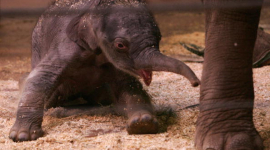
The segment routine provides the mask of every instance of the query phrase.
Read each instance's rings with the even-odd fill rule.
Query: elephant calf
[[[114,104],[120,107],[128,117],[127,130],[129,134],[135,134],[158,133],[158,123],[154,115],[150,97],[149,97],[136,77],[141,77],[146,85],[150,85],[152,78],[152,71],[168,71],[183,75],[195,86],[199,85],[199,80],[189,67],[177,60],[166,56],[160,53],[159,48],[159,43],[161,36],[159,29],[152,15],[147,8],[145,3],[138,0],[67,0],[58,0],[49,7],[39,19],[33,32],[32,39],[32,70],[25,80],[17,112],[16,122],[11,129],[9,137],[14,141],[20,141],[35,140],[43,135],[41,127],[43,117],[44,107],[51,107],[58,106],[69,100],[75,99],[79,97],[83,98],[91,104]]]

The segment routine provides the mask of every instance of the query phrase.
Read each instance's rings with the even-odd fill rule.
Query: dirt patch
[[[115,115],[109,113],[101,115],[75,115],[62,118],[58,118],[50,116],[45,116],[42,126],[46,133],[44,137],[40,138],[36,141],[19,143],[15,143],[8,139],[8,132],[15,120],[15,113],[17,105],[17,98],[19,93],[17,85],[17,81],[11,80],[0,80],[0,116],[0,126],[1,130],[0,145],[1,149],[31,149],[35,148],[46,149],[130,149],[193,149],[193,141],[195,129],[195,123],[199,112],[197,107],[182,110],[182,108],[198,103],[199,95],[199,88],[192,88],[186,79],[178,75],[171,73],[155,73],[151,87],[146,88],[153,98],[156,108],[170,107],[177,116],[176,118],[171,115],[158,113],[158,117],[161,123],[167,123],[165,130],[156,135],[128,135],[125,129],[126,117]],[[269,77],[270,67],[263,67],[265,68],[254,69],[254,79],[256,99],[255,102],[254,119],[255,125],[263,139],[266,149],[270,149],[270,99],[270,81]],[[193,69],[198,76],[201,76],[202,64],[189,63],[188,65]]]

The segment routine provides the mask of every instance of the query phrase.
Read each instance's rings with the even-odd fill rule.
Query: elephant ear
[[[76,43],[81,47],[87,50],[91,50],[94,52],[98,48],[95,35],[91,24],[88,19],[90,14],[92,13],[87,11],[89,10],[91,11],[93,10],[99,5],[100,1],[101,0],[93,0],[86,4],[84,8],[80,9],[83,11],[78,14],[72,19],[67,27],[66,31],[67,35],[69,38],[70,39]]]

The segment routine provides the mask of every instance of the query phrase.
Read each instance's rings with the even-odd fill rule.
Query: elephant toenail
[[[17,133],[16,131],[12,131],[10,134],[9,138],[15,140]]]
[[[27,133],[23,132],[19,134],[18,139],[20,141],[25,141],[29,140],[28,136],[29,136]]]
[[[148,122],[152,120],[152,117],[151,116],[147,114],[148,115],[143,115],[142,119],[140,120],[143,122]]]

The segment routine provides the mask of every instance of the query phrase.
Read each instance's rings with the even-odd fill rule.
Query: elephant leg
[[[128,82],[124,85],[120,85],[123,87],[120,93],[118,104],[119,109],[117,110],[120,110],[124,112],[124,114],[128,116],[127,127],[127,132],[130,134],[154,134],[158,132],[158,122],[154,114],[153,107],[151,103],[151,99],[147,92],[143,90],[143,88],[140,82],[133,78],[132,80],[126,80],[128,81],[132,81],[133,79],[133,82]]]
[[[34,140],[43,135],[43,132],[41,128],[44,106],[44,101],[46,96],[52,92],[45,88],[52,88],[53,85],[48,84],[50,83],[54,84],[55,81],[49,79],[56,78],[54,75],[58,73],[54,72],[55,68],[51,70],[46,70],[51,67],[44,68],[42,62],[33,70],[31,72],[25,80],[24,86],[22,90],[15,123],[11,129],[9,137],[14,141],[21,141]]]
[[[228,0],[205,0],[206,10],[206,48],[204,58],[205,58],[201,83],[200,94],[200,113],[197,121],[195,143],[197,149],[202,150],[233,150],[237,149],[254,150],[263,150],[262,140],[255,128],[253,122],[253,110],[254,96],[252,72],[252,56],[256,38],[261,6],[257,5],[239,8],[232,7],[222,8],[214,7],[217,6],[226,6]],[[247,4],[255,2],[251,0],[228,1],[230,2],[243,3]],[[258,3],[263,3],[260,1],[256,1]],[[227,5],[230,6],[237,6],[235,5]]]
[[[61,76],[68,66],[70,66],[70,62],[74,62],[75,55],[77,55],[76,48],[80,48],[75,45],[70,45],[66,45],[75,52],[71,53],[64,53],[68,55],[64,55],[60,56],[54,53],[56,51],[52,51],[45,56],[42,60],[31,72],[27,77],[25,81],[23,89],[21,94],[17,112],[16,120],[13,126],[10,131],[9,138],[15,141],[22,141],[35,140],[43,135],[43,130],[42,132],[41,126],[43,118],[44,108],[45,101],[51,96],[59,84],[59,81]]]

